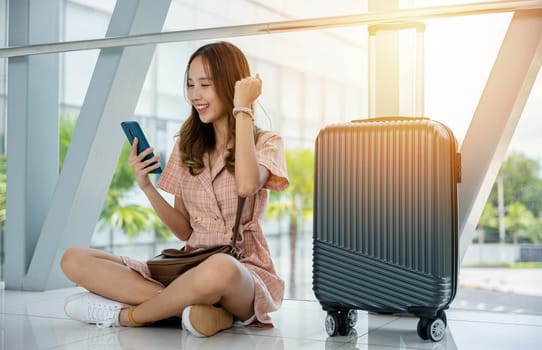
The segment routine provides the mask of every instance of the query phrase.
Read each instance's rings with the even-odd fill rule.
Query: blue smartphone
[[[141,152],[150,147],[148,142],[138,122],[134,121],[125,121],[121,122],[121,126],[125,133],[127,138],[131,145],[132,145],[135,137],[139,138],[138,139],[137,154],[141,153]],[[162,168],[160,167],[149,172],[158,174],[162,172]],[[144,158],[145,161],[155,156],[153,152]]]

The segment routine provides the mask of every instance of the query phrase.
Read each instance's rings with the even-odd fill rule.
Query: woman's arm
[[[269,172],[265,167],[258,164],[256,154],[256,147],[254,141],[254,134],[253,121],[250,114],[243,112],[237,112],[236,117],[235,166],[235,174],[238,192],[241,197],[247,197],[257,192],[265,183],[269,176]],[[250,107],[261,93],[261,80],[258,74],[255,78],[249,77],[237,81],[235,86],[234,103],[234,107]]]
[[[169,229],[173,234],[181,240],[184,241],[188,240],[192,232],[192,229],[189,223],[189,216],[185,208],[181,197],[175,195],[174,206],[171,206],[153,186],[143,191],[149,200],[153,208],[161,220]]]
[[[157,214],[161,220],[172,232],[175,236],[184,241],[188,239],[192,233],[192,229],[190,225],[189,216],[181,197],[175,195],[175,202],[173,207],[167,202],[154,186],[151,182],[148,175],[152,170],[160,165],[158,161],[159,157],[158,155],[146,161],[142,160],[153,151],[152,147],[145,150],[137,156],[137,146],[138,140],[136,137],[133,143],[131,152],[129,158],[130,163],[133,169],[138,185],[146,196]],[[154,162],[158,164],[148,166]]]

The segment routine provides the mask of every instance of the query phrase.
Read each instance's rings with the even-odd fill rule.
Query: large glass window
[[[277,130],[283,135],[288,152],[304,150],[312,152],[316,136],[321,128],[330,123],[340,123],[368,117],[369,51],[368,30],[365,25],[340,28],[223,38],[239,46],[247,55],[254,73],[259,73],[263,80],[263,92],[256,110],[256,121],[261,128]],[[423,78],[425,116],[443,122],[452,129],[461,144],[464,138],[512,16],[508,13],[425,20]],[[157,45],[134,115],[163,159],[167,159],[175,142],[174,138],[190,110],[184,94],[184,72],[189,55],[206,41],[189,41]],[[365,13],[368,7],[367,1],[316,1],[307,6],[306,2],[238,0],[233,1],[209,0],[173,0],[163,31],[194,29],[306,18]],[[268,218],[264,225],[278,271],[287,282],[287,298],[312,299],[312,219],[309,214],[299,225],[296,236],[292,233],[286,216]],[[498,240],[498,226],[495,222],[478,225],[486,231],[484,243],[477,237],[467,253],[463,270],[468,279],[462,283],[472,286],[471,276],[476,276],[482,265],[514,266],[526,253],[538,260],[541,237],[535,231],[540,228],[540,210],[535,197],[518,196],[511,198],[523,204],[533,218],[528,228],[515,229],[510,223],[506,228],[504,245],[512,252],[502,259],[495,244]],[[538,113],[542,108],[542,82],[537,79],[506,158],[517,159],[517,153],[536,168],[531,177],[513,185],[542,195],[540,163],[542,156],[539,138],[542,126]],[[104,37],[115,5],[115,0],[65,0],[63,8],[63,41],[80,40]],[[85,96],[99,52],[92,50],[61,54],[61,114],[77,117]],[[91,244],[96,247],[146,260],[164,247],[181,245],[171,236],[158,236],[149,230],[129,237],[119,228],[98,225]],[[5,119],[5,63],[0,61],[0,154],[4,151]],[[135,203],[143,207],[150,206],[144,196],[135,188],[123,194],[120,204]],[[441,6],[442,1],[407,1],[410,6]],[[416,63],[411,56],[401,64],[401,69],[410,70]],[[5,2],[0,2],[0,21],[4,20]],[[0,22],[0,41],[4,39],[5,22]],[[401,46],[401,50],[412,51],[413,41]],[[401,86],[407,95],[415,85]],[[489,287],[479,280],[473,283],[480,288]],[[490,218],[499,219],[495,203],[495,213],[488,214]],[[511,202],[502,204],[509,215]],[[514,233],[521,237],[515,244]],[[448,1],[448,5],[465,1]],[[307,166],[306,172],[312,173],[313,169]],[[504,186],[513,186],[505,181]]]

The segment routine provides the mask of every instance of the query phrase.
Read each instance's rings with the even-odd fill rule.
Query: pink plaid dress
[[[193,231],[186,244],[187,249],[194,249],[222,244],[228,244],[232,234],[237,206],[237,192],[235,178],[225,167],[224,155],[218,159],[212,169],[209,169],[209,155],[204,156],[205,170],[197,176],[192,176],[181,162],[179,148],[176,144],[158,183],[158,187],[176,196],[181,196],[190,217],[190,223]],[[268,197],[268,189],[282,192],[289,184],[286,168],[282,138],[277,133],[265,131],[259,135],[256,145],[257,161],[269,170],[270,176],[263,188],[246,200],[241,220],[240,239],[237,244],[244,256],[240,261],[252,274],[255,284],[255,295],[254,306],[256,319],[263,323],[271,323],[268,313],[277,310],[281,305],[284,294],[284,282],[277,274],[274,268],[267,242],[263,234],[261,223],[265,213]]]

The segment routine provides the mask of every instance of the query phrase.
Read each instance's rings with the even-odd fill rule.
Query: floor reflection
[[[133,328],[125,327],[104,329],[67,319],[63,312],[63,302],[65,297],[79,291],[79,288],[41,292],[0,291],[0,349],[33,350],[38,349],[67,350],[98,349],[102,350],[123,349],[229,349],[242,350],[253,349],[294,350],[369,349],[388,350],[395,349],[477,349],[539,349],[542,342],[542,316],[449,309],[446,337],[439,343],[420,339],[416,333],[417,318],[404,316],[375,314],[359,311],[355,331],[346,336],[328,337],[324,326],[326,314],[317,301],[302,301],[286,300],[280,310],[272,315],[275,327],[271,329],[244,327],[227,330],[209,338],[198,338],[181,329],[179,320],[172,320],[150,327]]]

